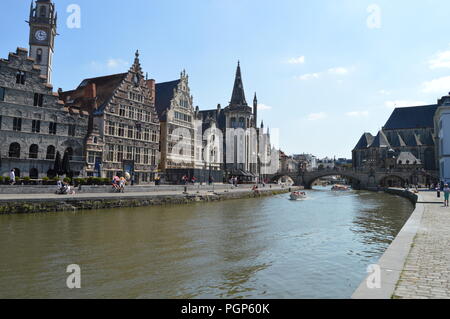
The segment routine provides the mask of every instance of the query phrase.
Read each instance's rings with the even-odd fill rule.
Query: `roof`
[[[84,107],[85,97],[85,88],[91,84],[95,84],[96,96],[96,104],[99,108],[95,113],[100,115],[103,111],[105,106],[116,90],[122,82],[126,77],[128,73],[121,73],[117,74],[93,78],[84,79],[76,89],[70,91],[60,92],[60,96],[66,103],[68,105],[80,107]]]
[[[164,121],[166,118],[166,111],[170,108],[172,100],[174,96],[174,89],[176,89],[181,81],[182,80],[176,80],[174,81],[159,83],[155,85],[156,92],[155,97],[155,102],[156,110],[161,121]]]
[[[415,157],[411,152],[401,152],[397,158],[397,163],[401,165],[409,165],[407,164],[414,165],[418,165],[422,164],[420,160]]]
[[[236,106],[246,106],[248,105],[245,98],[245,94],[243,85],[241,72],[240,63],[238,62],[233,90],[230,105],[231,107]]]
[[[375,138],[370,146],[371,147],[391,147],[389,142],[386,136],[383,131],[379,131],[379,132]]]
[[[356,149],[364,149],[369,147],[372,143],[374,139],[374,138],[371,133],[364,133],[357,144],[355,148]]]
[[[434,128],[434,123],[433,119],[437,109],[438,109],[438,105],[428,105],[426,106],[421,106],[400,108],[396,108],[387,122],[383,129],[387,130],[406,129],[429,128]]]

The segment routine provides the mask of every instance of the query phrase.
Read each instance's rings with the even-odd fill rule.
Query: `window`
[[[118,145],[117,160],[118,162],[122,162],[124,157],[124,149],[123,145]]]
[[[40,17],[41,17],[45,18],[47,14],[47,11],[45,6],[41,6],[40,9]]]
[[[145,148],[147,149],[144,149],[143,165],[144,164],[149,164],[149,149]]]
[[[0,114],[0,130],[2,127],[2,117]]]
[[[21,131],[22,121],[22,119],[20,118],[14,118],[13,121],[13,130],[16,131]]]
[[[155,166],[156,164],[156,150],[152,150],[151,161],[151,165]]]
[[[21,85],[25,84],[25,72],[21,71],[18,71],[16,74],[16,84],[23,84]]]
[[[43,94],[41,94],[35,93],[34,96],[34,101],[33,105],[36,106],[42,107],[43,105]]]
[[[132,126],[128,126],[128,133],[127,137],[129,138],[133,138],[134,132],[133,132],[134,130]]]
[[[29,158],[32,159],[36,159],[38,158],[38,154],[39,148],[38,150],[38,145],[34,144],[30,146],[29,153]]]
[[[6,89],[4,87],[0,87],[0,102],[3,102],[5,99],[5,93]]]
[[[29,173],[29,177],[32,179],[37,179],[39,178],[39,174],[37,169],[35,168],[31,168]]]
[[[40,49],[37,49],[36,58],[36,63],[39,64],[42,62],[42,49],[38,48]]]
[[[125,107],[124,105],[120,105],[119,110],[119,114],[120,116],[125,117],[126,111]]]
[[[72,148],[70,147],[68,148],[67,148],[65,152],[67,155],[70,161],[74,160],[73,159],[73,157],[74,153]]]
[[[144,131],[144,140],[146,141],[150,141],[150,131],[147,127]]]
[[[140,164],[141,162],[141,148],[137,147],[135,150],[135,154],[134,159],[135,163]]]
[[[46,159],[49,160],[54,160],[55,158],[55,156],[56,150],[54,146],[50,145],[51,146],[48,146],[47,150]]]
[[[51,122],[49,125],[49,134],[54,135],[56,135],[57,131],[57,123]]]
[[[119,124],[118,135],[120,137],[124,137],[125,135],[125,124]]]
[[[95,162],[95,157],[93,152],[88,152],[88,164],[94,164]]]
[[[126,154],[125,155],[127,160],[132,160],[133,158],[133,147],[131,146],[127,146],[126,150]]]
[[[32,132],[35,133],[40,133],[40,129],[41,121],[39,120],[33,120],[32,123]]]
[[[72,124],[70,124],[68,128],[68,135],[73,137],[74,136],[76,135],[76,125]]]
[[[113,162],[114,160],[114,145],[110,144],[108,144],[107,155],[107,161],[109,162]]]
[[[9,157],[12,158],[20,158],[20,153],[21,149],[20,144],[16,143],[12,143],[9,148]]]
[[[114,136],[116,132],[116,123],[115,123],[111,121],[109,121],[108,124],[108,134],[112,136]]]

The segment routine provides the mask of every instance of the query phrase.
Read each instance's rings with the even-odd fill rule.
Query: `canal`
[[[324,188],[309,191],[307,200],[295,202],[288,200],[289,194],[269,198],[228,201],[216,203],[179,206],[90,211],[82,212],[0,216],[0,298],[349,298],[366,275],[367,266],[377,261],[406,222],[413,210],[413,205],[405,199],[380,193],[362,192],[332,192]],[[66,266],[77,263],[81,268],[81,289],[69,290],[66,285]]]

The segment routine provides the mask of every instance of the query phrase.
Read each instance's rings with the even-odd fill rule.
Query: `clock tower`
[[[36,0],[35,5],[31,2],[29,22],[30,30],[29,43],[30,49],[29,51],[30,57],[34,58],[35,64],[41,66],[41,74],[47,78],[47,83],[51,84],[52,76],[52,66],[54,50],[54,40],[57,34],[56,32],[57,20],[57,14],[55,10],[55,6],[51,0]]]

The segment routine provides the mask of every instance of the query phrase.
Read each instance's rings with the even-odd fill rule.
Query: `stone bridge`
[[[424,185],[438,182],[438,172],[429,172],[417,170],[377,170],[373,169],[367,170],[339,169],[327,169],[308,172],[295,173],[289,172],[285,173],[281,172],[270,177],[272,182],[277,182],[281,179],[291,178],[296,186],[303,186],[307,189],[311,189],[315,181],[321,178],[332,176],[340,176],[348,179],[354,189],[368,189],[377,188],[378,186],[385,187],[402,187],[408,184],[414,185],[417,184],[422,184]]]

